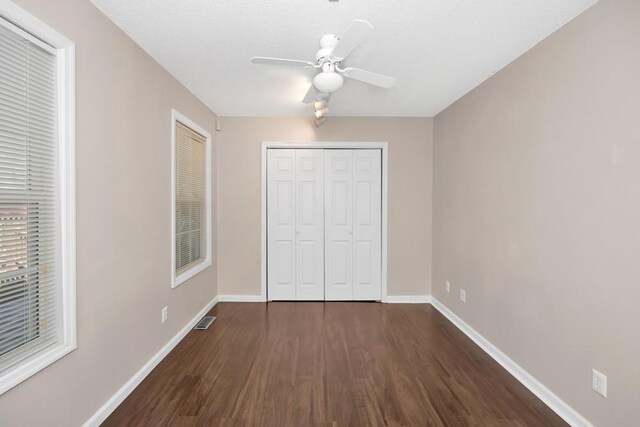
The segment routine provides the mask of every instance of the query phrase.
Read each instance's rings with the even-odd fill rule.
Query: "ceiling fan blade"
[[[362,20],[354,20],[345,34],[340,38],[338,43],[332,53],[334,57],[341,60],[347,57],[373,30],[373,26],[369,22]]]
[[[311,67],[315,66],[315,64],[309,61],[286,59],[279,58],[261,57],[251,57],[251,62],[255,64],[281,65],[290,66],[306,67],[310,66]]]
[[[360,69],[356,68],[348,68],[344,70],[343,75],[346,77],[366,83],[376,86],[384,88],[389,88],[393,87],[396,83],[396,79],[391,77]]]
[[[305,96],[302,101],[302,103],[307,104],[311,103],[317,100],[319,100],[325,97],[326,95],[321,92],[317,90],[313,84],[311,84]]]

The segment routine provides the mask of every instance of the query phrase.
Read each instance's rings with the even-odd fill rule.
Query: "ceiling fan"
[[[264,64],[294,66],[306,68],[311,67],[321,70],[314,78],[311,86],[302,101],[304,103],[310,103],[317,101],[326,100],[329,95],[341,88],[344,83],[344,77],[359,81],[383,88],[392,88],[396,82],[395,78],[356,68],[350,67],[342,68],[342,62],[372,31],[373,27],[369,22],[357,19],[353,21],[346,33],[341,38],[331,34],[323,36],[320,40],[320,47],[315,57],[315,62],[299,60],[264,57],[253,57],[250,61],[256,64]]]

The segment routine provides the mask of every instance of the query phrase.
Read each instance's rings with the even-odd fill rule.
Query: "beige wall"
[[[218,237],[217,276],[221,295],[257,295],[260,291],[260,141],[389,141],[389,295],[422,295],[430,292],[596,425],[630,426],[636,420],[634,404],[640,401],[640,344],[638,338],[640,231],[640,136],[637,125],[640,108],[640,3],[632,0],[604,0],[591,9],[432,120],[424,118],[331,118],[321,129],[315,129],[308,118],[222,118],[222,132],[214,132],[218,187]],[[20,0],[16,2],[77,43],[77,105],[78,349],[0,397],[0,425],[81,425],[217,293],[215,265],[175,290],[170,290],[170,108],[176,108],[210,131],[216,117],[86,0]],[[590,390],[590,368],[597,368],[609,376],[609,399],[602,399]],[[432,153],[434,159],[434,286],[431,290]],[[169,305],[169,323],[160,325],[160,308]],[[467,304],[461,304],[455,297],[461,287],[467,290]],[[444,280],[451,280],[453,294],[444,293]]]
[[[603,0],[435,118],[433,293],[437,298],[593,423],[600,426],[637,426],[640,397],[640,107],[640,2],[633,0]],[[608,375],[609,397],[605,400],[590,389],[592,367]],[[467,304],[456,300],[460,287],[467,290]],[[445,293],[444,281],[452,282],[452,294]]]
[[[218,279],[220,295],[260,295],[261,217],[261,141],[303,142],[308,141],[387,141],[389,145],[388,232],[388,295],[424,295],[430,293],[431,268],[431,232],[432,118],[330,118],[321,129],[316,129],[309,117],[268,118],[225,118],[221,119],[222,131],[218,132],[219,212],[218,224],[219,232],[219,274]]]
[[[170,180],[171,108],[175,108],[211,131],[216,117],[86,0],[18,0],[18,4],[77,44],[77,254],[78,349],[6,393],[0,396],[0,426],[77,426],[84,422],[216,295],[216,272],[214,266],[176,289],[170,289],[170,259],[171,201]],[[161,307],[169,306],[169,320],[163,326],[160,321]]]

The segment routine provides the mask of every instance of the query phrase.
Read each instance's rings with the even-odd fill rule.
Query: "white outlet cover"
[[[460,299],[464,304],[466,301],[466,291],[462,290],[460,290]]]
[[[161,315],[162,323],[164,323],[167,321],[168,317],[168,307],[164,307],[161,312]]]
[[[450,282],[448,281],[447,280],[445,285],[446,287],[446,291],[449,292],[450,292]]]
[[[607,376],[598,371],[594,369],[592,371],[592,389],[599,394],[606,398],[607,396]]]

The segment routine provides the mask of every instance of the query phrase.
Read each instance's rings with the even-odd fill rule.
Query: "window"
[[[76,348],[75,323],[75,259],[73,147],[73,74],[74,52],[73,44],[10,2],[0,4],[0,393],[4,392]]]
[[[211,265],[211,237],[210,170],[210,150],[211,138],[210,134],[187,118],[174,110],[172,115],[173,131],[173,258],[172,266],[173,272],[173,288]]]

